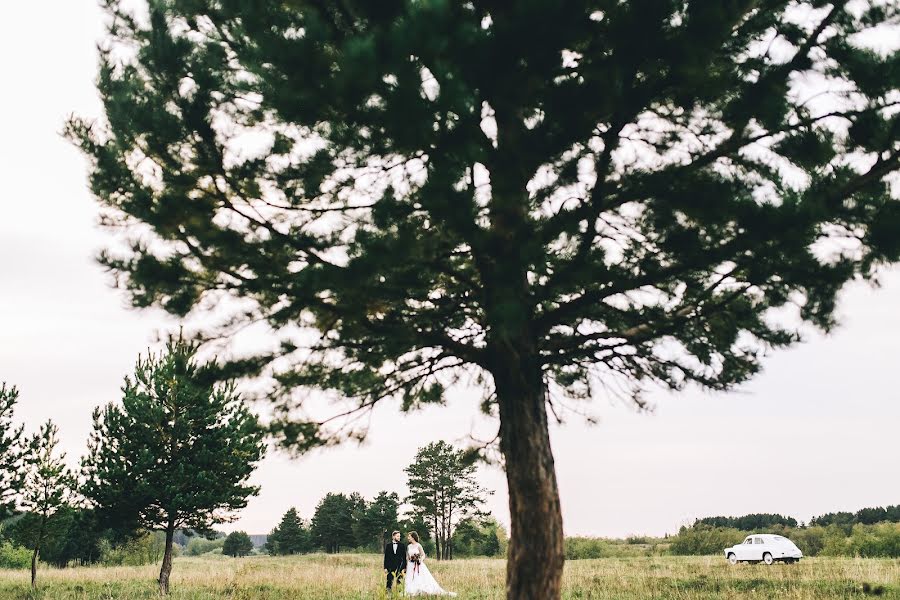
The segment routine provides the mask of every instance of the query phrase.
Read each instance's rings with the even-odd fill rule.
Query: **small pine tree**
[[[247,533],[242,531],[236,531],[228,535],[224,541],[223,550],[223,554],[234,557],[244,557],[251,553],[254,547],[252,541]]]
[[[25,475],[21,498],[22,509],[32,514],[36,522],[30,529],[28,536],[32,553],[31,564],[31,587],[36,588],[37,564],[42,546],[46,540],[54,521],[64,508],[68,506],[76,484],[75,478],[64,462],[65,454],[56,454],[58,428],[49,420],[28,442],[25,453]]]
[[[12,421],[12,416],[19,393],[15,387],[7,387],[6,383],[1,383],[0,388],[0,521],[8,517],[15,510],[15,497],[21,488],[23,473],[21,440],[23,431],[22,427],[14,428]]]
[[[167,595],[172,564],[173,539],[177,529],[188,528],[207,534],[215,524],[231,521],[233,511],[246,507],[247,499],[258,492],[258,487],[246,483],[264,453],[263,432],[231,384],[215,387],[209,372],[213,367],[196,363],[196,346],[177,339],[169,344],[164,353],[138,360],[133,380],[126,377],[122,406],[112,404],[94,412],[94,430],[89,443],[89,454],[84,460],[85,494],[109,521],[127,524],[137,523],[147,529],[163,531],[167,535],[159,580],[160,591]]]

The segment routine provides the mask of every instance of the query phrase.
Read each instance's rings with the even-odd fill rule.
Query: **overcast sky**
[[[670,532],[700,516],[776,511],[804,520],[824,512],[900,503],[900,385],[900,272],[885,274],[881,290],[858,284],[844,291],[840,305],[841,328],[829,337],[812,334],[804,345],[769,356],[764,373],[738,393],[712,395],[693,389],[678,395],[652,394],[656,410],[650,416],[604,400],[594,404],[602,422],[592,428],[576,422],[552,431],[566,533],[605,536]],[[68,113],[97,117],[101,109],[93,85],[96,68],[95,43],[102,35],[102,17],[93,0],[46,0],[8,4],[0,21],[0,71],[4,79],[0,131],[0,378],[21,388],[19,415],[31,432],[50,417],[60,425],[62,444],[73,464],[84,451],[94,406],[118,399],[122,378],[132,370],[137,355],[155,344],[156,332],[175,325],[159,311],[133,311],[92,257],[109,239],[96,225],[96,207],[86,187],[86,166],[80,154],[58,135]],[[317,452],[296,460],[272,452],[253,478],[263,489],[229,529],[267,533],[291,505],[309,518],[319,498],[328,491],[358,491],[370,498],[383,488],[405,494],[403,467],[419,446],[438,439],[464,444],[472,430],[484,432],[487,425],[474,419],[477,398],[463,391],[449,405],[401,418],[389,404],[377,412],[367,444]],[[500,469],[488,467],[481,470],[481,483],[496,491],[489,505],[494,514],[507,523],[505,480]]]

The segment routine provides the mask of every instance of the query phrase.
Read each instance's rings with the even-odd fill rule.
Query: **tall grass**
[[[791,565],[728,565],[723,558],[656,556],[569,561],[565,567],[564,594],[565,599],[630,600],[768,599],[803,600],[863,598],[900,598],[900,561],[885,559],[818,558]],[[309,555],[290,557],[251,557],[240,559],[207,556],[178,558],[174,567],[172,600],[351,600],[384,598],[379,555]],[[28,594],[28,572],[0,570],[0,595],[1,599],[130,600],[158,598],[154,579],[158,573],[155,566],[136,567],[91,567],[60,570],[45,568],[39,574],[40,591],[34,596]],[[505,561],[498,559],[473,559],[429,564],[442,585],[466,599],[503,600]]]

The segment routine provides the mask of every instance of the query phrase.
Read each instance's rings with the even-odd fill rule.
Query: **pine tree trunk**
[[[34,549],[33,550],[31,564],[31,586],[33,590],[37,588],[36,587],[37,563],[40,551],[46,531],[47,519],[46,514],[43,514],[41,520],[39,530]]]
[[[544,386],[541,370],[536,360],[524,360],[520,347],[509,351],[512,359],[506,366],[493,370],[501,420],[501,450],[504,457],[508,483],[511,526],[507,574],[507,600],[558,600],[561,596],[561,584],[564,561],[562,518],[553,456],[550,444]]]
[[[39,551],[39,545],[36,545],[34,549],[32,554],[31,567],[31,585],[32,589],[36,589],[37,562]]]
[[[161,594],[168,595],[170,586],[170,578],[172,567],[172,555],[174,535],[174,522],[170,518],[166,531],[165,549],[159,577],[159,587]]]

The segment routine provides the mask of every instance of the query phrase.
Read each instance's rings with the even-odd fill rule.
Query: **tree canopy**
[[[251,539],[247,533],[243,531],[238,531],[230,533],[225,539],[222,551],[224,555],[235,557],[243,557],[249,555],[252,551],[254,547]]]
[[[111,30],[102,51],[98,86],[106,111],[103,121],[71,120],[66,131],[91,159],[91,187],[105,209],[104,223],[131,226],[131,243],[100,256],[137,306],[157,305],[179,316],[214,305],[234,312],[197,335],[219,339],[250,323],[265,323],[279,343],[232,358],[222,376],[271,374],[275,416],[271,430],[299,451],[366,435],[365,412],[389,398],[405,409],[445,400],[445,389],[463,377],[482,384],[485,412],[499,416],[499,443],[510,489],[511,533],[508,597],[558,598],[562,565],[562,521],[547,425],[549,415],[561,420],[573,402],[601,394],[635,398],[652,382],[678,390],[690,382],[711,390],[728,390],[758,372],[765,352],[798,341],[797,318],[827,331],[833,327],[837,292],[851,279],[873,279],[879,266],[900,260],[900,206],[888,180],[900,165],[897,53],[885,55],[865,46],[866,33],[882,25],[895,32],[900,10],[895,3],[804,0],[525,2],[291,2],[247,4],[244,0],[149,0],[147,15],[132,15],[119,0],[107,0]],[[324,415],[303,400],[311,388],[348,401],[335,415]],[[527,526],[536,551],[516,543]]]
[[[321,499],[316,508],[311,523],[311,535],[314,544],[329,553],[339,552],[341,548],[352,548],[357,545],[354,533],[356,518],[365,508],[365,499],[358,493],[346,494],[329,492]]]

